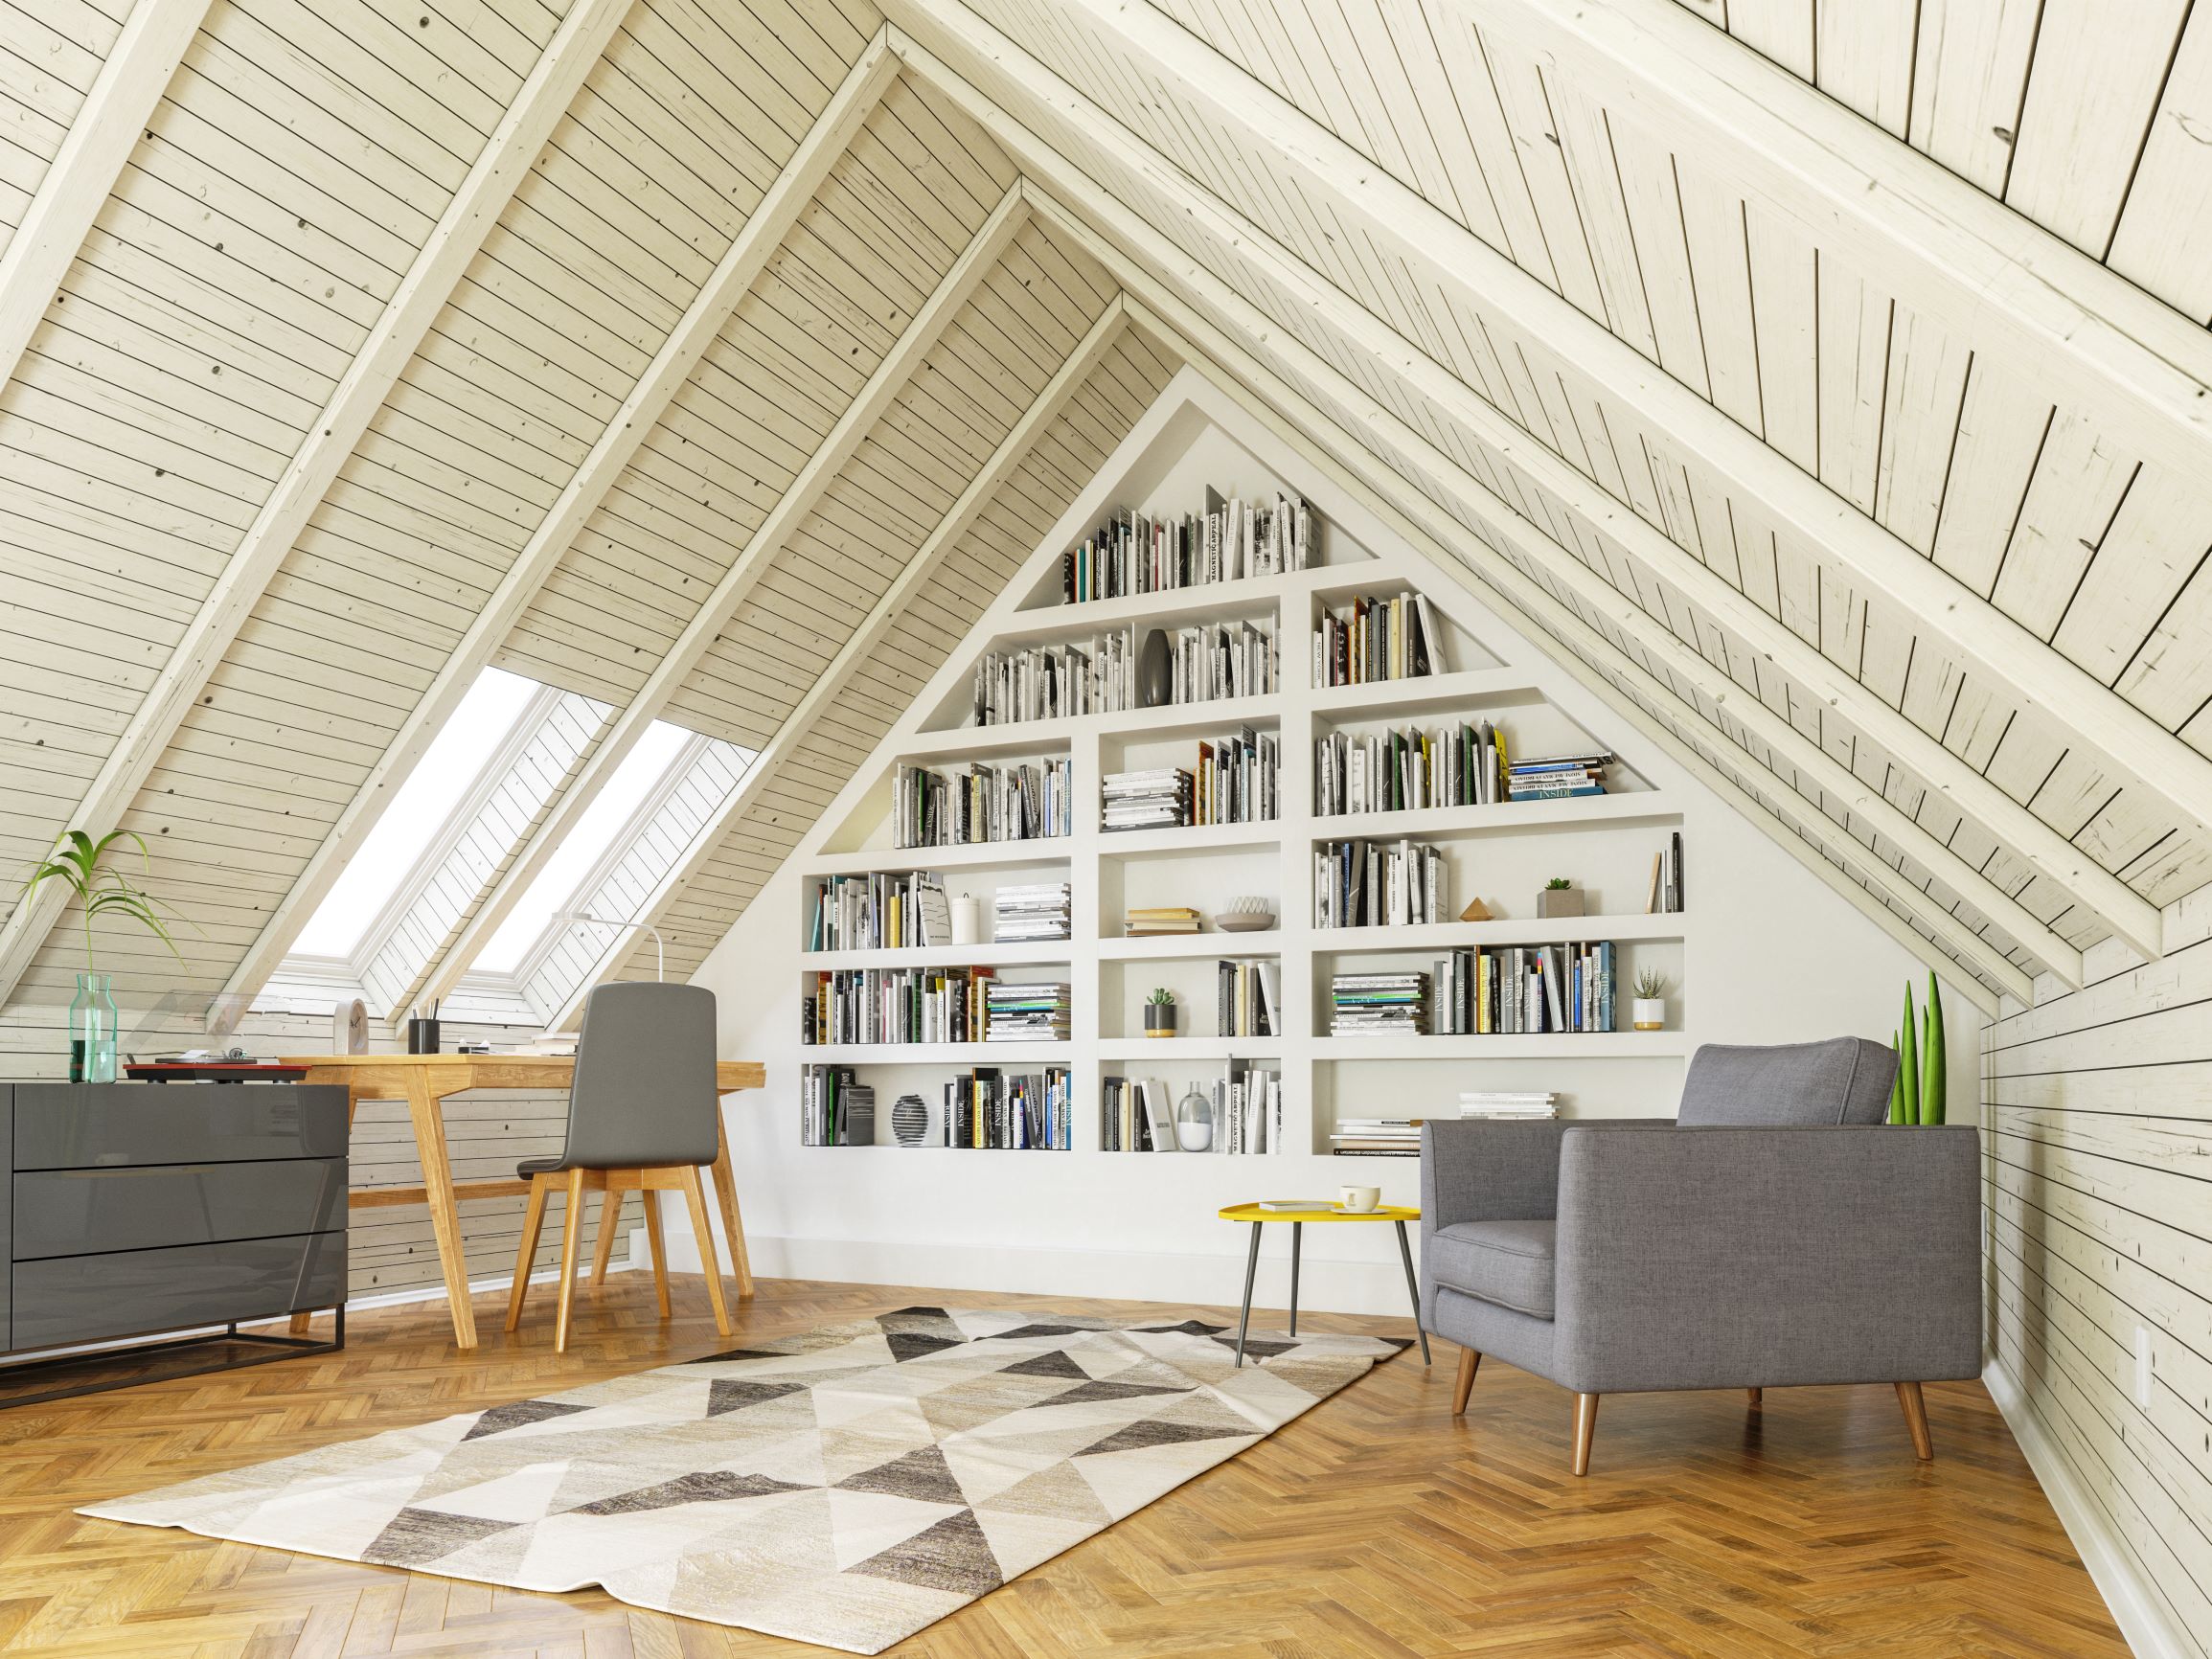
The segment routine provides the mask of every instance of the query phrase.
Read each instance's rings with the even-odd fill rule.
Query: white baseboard
[[[1201,1255],[776,1237],[747,1233],[751,1261],[756,1275],[830,1281],[1237,1307],[1243,1301],[1244,1253]],[[1410,1298],[1400,1262],[1316,1259],[1309,1248],[1300,1274],[1299,1306],[1310,1310],[1411,1317]],[[1288,1229],[1270,1225],[1262,1248],[1255,1305],[1278,1310],[1286,1306],[1288,1292]]]
[[[2018,1381],[1995,1360],[1989,1361],[1981,1377],[2136,1659],[2199,1659],[2201,1649],[2187,1640],[2132,1553],[2082,1487],[2064,1452],[2045,1429]]]

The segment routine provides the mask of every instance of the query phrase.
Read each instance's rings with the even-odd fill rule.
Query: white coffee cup
[[[1362,1213],[1377,1210],[1380,1202],[1380,1188],[1376,1186],[1345,1185],[1339,1189],[1338,1208],[1348,1212]]]

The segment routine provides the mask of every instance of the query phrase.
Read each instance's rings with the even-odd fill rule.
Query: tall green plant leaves
[[[143,925],[182,960],[156,899],[103,862],[114,843],[126,839],[135,844],[147,869],[150,870],[150,854],[143,837],[132,831],[117,830],[96,840],[79,830],[64,831],[48,856],[33,867],[21,902],[26,902],[49,880],[61,882],[80,904],[87,972],[93,969],[93,923],[98,917],[108,913],[127,917]]]
[[[1899,1059],[1900,1122],[1911,1125],[1920,1122],[1919,1071],[1916,1039],[1916,1018],[1911,986],[1905,988]]]
[[[1923,1075],[1920,1095],[1920,1123],[1927,1125],[1942,1125],[1946,1122],[1947,1088],[1946,1041],[1939,987],[1935,975],[1930,972],[1923,1046]]]

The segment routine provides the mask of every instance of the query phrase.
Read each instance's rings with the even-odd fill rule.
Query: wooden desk
[[[441,1106],[445,1097],[474,1089],[563,1090],[571,1086],[573,1057],[509,1055],[435,1054],[285,1057],[282,1064],[307,1067],[307,1082],[344,1085],[349,1091],[349,1124],[361,1100],[405,1100],[424,1176],[422,1186],[363,1189],[350,1193],[351,1208],[373,1208],[422,1202],[429,1209],[458,1347],[469,1349],[477,1343],[457,1205],[461,1199],[527,1195],[531,1183],[519,1178],[454,1182]],[[753,1293],[727,1139],[718,1115],[718,1153],[712,1169],[741,1298]],[[717,1085],[724,1094],[764,1086],[764,1068],[760,1062],[729,1061],[717,1064]],[[711,1238],[699,1241],[707,1272],[719,1271]]]

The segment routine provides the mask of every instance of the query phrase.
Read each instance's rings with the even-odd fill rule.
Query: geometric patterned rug
[[[559,1592],[597,1584],[630,1604],[869,1654],[880,1651],[1243,1451],[1403,1348],[1402,1342],[1326,1334],[1253,1337],[1237,1371],[1233,1330],[1194,1320],[1167,1326],[1018,1312],[914,1307],[262,1464],[83,1509],[82,1514],[529,1590]]]

